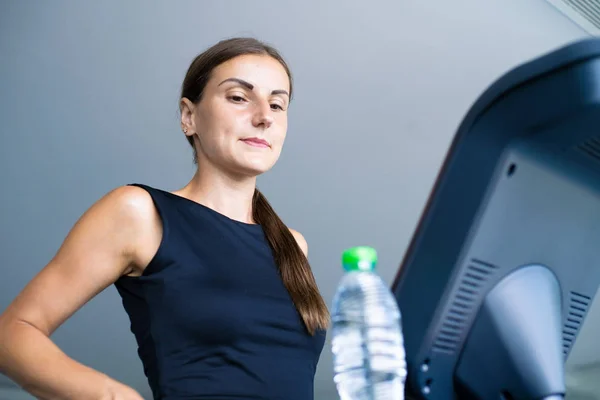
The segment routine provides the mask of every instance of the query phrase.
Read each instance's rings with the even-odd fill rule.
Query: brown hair
[[[285,286],[308,331],[313,334],[319,329],[325,329],[329,321],[329,315],[326,304],[320,294],[309,263],[306,257],[288,228],[278,216],[262,193],[256,188],[253,198],[253,217],[256,223],[261,225],[272,250],[274,258]],[[271,46],[252,38],[233,38],[219,42],[196,57],[190,65],[182,85],[181,98],[186,98],[194,103],[198,103],[201,99],[205,87],[211,76],[213,69],[219,65],[238,56],[250,54],[266,55],[275,59],[284,67],[289,79],[291,98],[292,92],[292,76],[288,66],[280,54]],[[193,137],[186,136],[194,151],[194,161],[197,162],[197,150],[194,145]]]

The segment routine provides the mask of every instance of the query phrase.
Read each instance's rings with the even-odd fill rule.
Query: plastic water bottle
[[[332,310],[332,347],[334,367],[334,380],[341,400],[403,400],[406,377],[406,362],[400,314],[397,303],[390,290],[376,272],[377,252],[371,247],[356,247],[345,251],[341,259],[346,272],[341,280],[334,298]]]

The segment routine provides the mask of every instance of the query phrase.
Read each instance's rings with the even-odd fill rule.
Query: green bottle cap
[[[373,271],[377,262],[377,253],[374,248],[366,246],[358,246],[345,250],[342,255],[342,262],[343,266],[346,271]]]

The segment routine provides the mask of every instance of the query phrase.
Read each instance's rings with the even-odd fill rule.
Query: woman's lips
[[[265,140],[260,138],[253,137],[251,138],[242,139],[243,142],[251,146],[255,147],[266,148],[270,147],[269,143]]]

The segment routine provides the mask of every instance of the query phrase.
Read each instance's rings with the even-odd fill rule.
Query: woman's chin
[[[238,164],[234,169],[236,173],[242,177],[254,178],[269,171],[272,167],[272,164],[258,163],[245,163],[241,164]]]
[[[276,161],[270,158],[264,157],[251,157],[239,162],[236,169],[248,176],[257,176],[267,172],[273,167]]]

